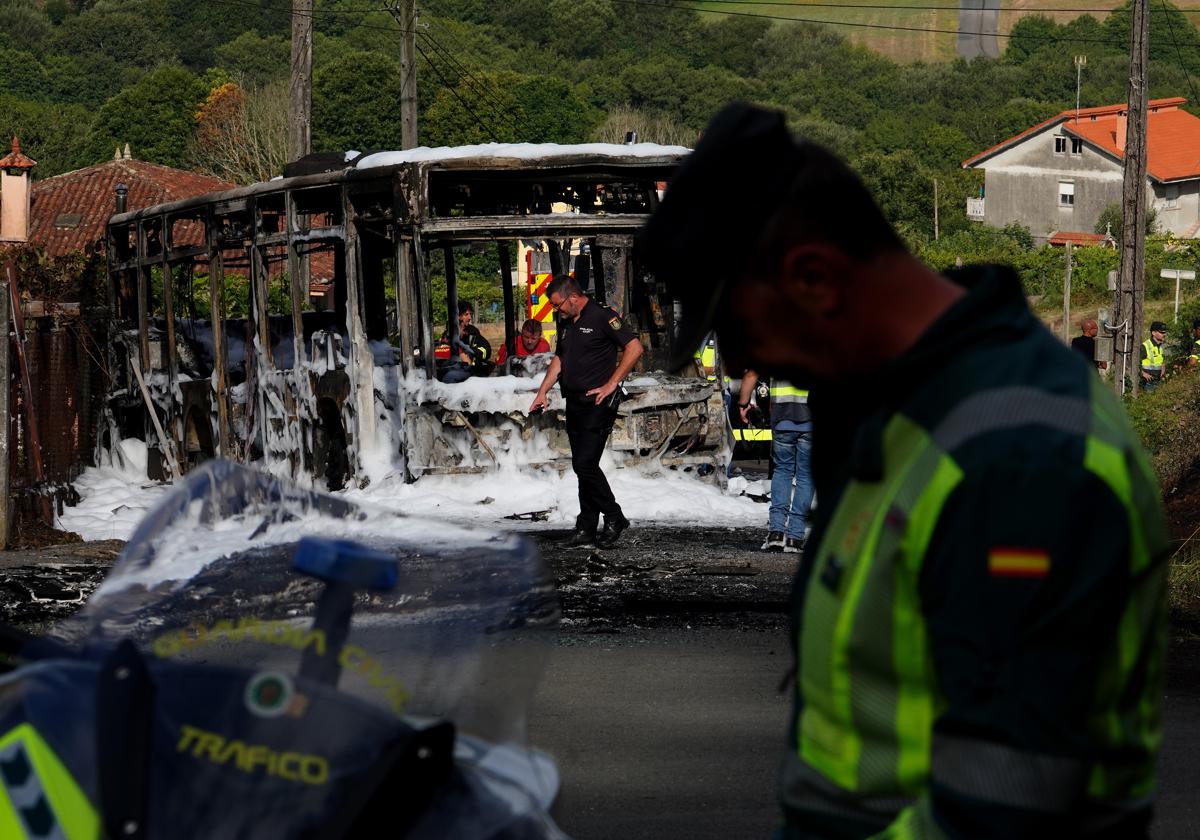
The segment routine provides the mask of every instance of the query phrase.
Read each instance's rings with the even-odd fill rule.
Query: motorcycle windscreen
[[[169,662],[234,666],[254,675],[281,675],[296,688],[315,678],[359,699],[381,713],[406,720],[449,720],[463,735],[520,748],[527,746],[526,713],[547,659],[559,613],[554,582],[529,542],[518,536],[410,516],[337,498],[225,461],[210,461],[188,475],[141,523],[109,575],[84,608],[54,631],[58,639],[103,650],[130,638],[144,654]],[[395,559],[394,581],[354,582],[348,627],[323,626],[318,619],[329,583],[293,568],[299,541],[313,536],[353,541]],[[247,685],[237,702],[267,704],[278,702],[278,687],[268,678],[257,697]]]

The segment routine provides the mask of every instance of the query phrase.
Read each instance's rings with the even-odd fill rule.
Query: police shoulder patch
[[[614,330],[618,330],[622,328],[622,322],[619,316],[615,316],[610,318],[608,322],[609,326],[613,328]]]

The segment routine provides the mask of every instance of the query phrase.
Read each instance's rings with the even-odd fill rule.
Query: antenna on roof
[[[1077,71],[1077,88],[1075,121],[1077,125],[1079,121],[1080,101],[1081,73],[1083,68],[1087,63],[1087,59],[1086,55],[1076,55],[1074,58],[1074,64]]]

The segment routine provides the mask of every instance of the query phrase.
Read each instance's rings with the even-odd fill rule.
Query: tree
[[[122,68],[113,59],[100,55],[74,56],[58,54],[44,56],[43,62],[50,100],[84,105],[97,109],[125,86],[135,83],[141,72],[133,68]]]
[[[1019,18],[1011,30],[1009,40],[1003,56],[1005,60],[1014,63],[1022,63],[1049,44],[1054,44],[1062,34],[1057,23],[1046,15],[1034,14]]]
[[[1114,202],[1107,205],[1101,212],[1094,227],[1094,232],[1099,234],[1110,233],[1116,241],[1120,241],[1122,234],[1122,210],[1119,202]],[[1157,229],[1157,211],[1153,208],[1148,206],[1145,217],[1145,235],[1154,235]]]
[[[380,54],[364,52],[348,52],[314,71],[313,108],[313,150],[334,150],[398,148],[400,137],[400,69],[398,60]]]
[[[30,52],[0,46],[0,89],[11,95],[22,99],[36,101],[46,101],[51,93],[51,87],[44,68],[39,60]]]
[[[265,88],[246,90],[231,82],[213,88],[196,113],[196,128],[190,157],[199,170],[238,184],[248,184],[267,180],[281,173],[287,158],[287,82],[277,82]]]
[[[258,88],[289,77],[290,42],[282,36],[261,36],[253,30],[242,33],[232,40],[214,49],[214,58],[218,66],[227,72],[244,88]]]
[[[81,106],[57,103],[35,103],[0,94],[0,137],[10,139],[14,135],[19,137],[23,151],[39,163],[34,172],[36,178],[45,178],[75,169],[89,161],[81,158],[80,151],[86,146],[90,121],[90,113]]]
[[[593,132],[591,139],[601,142],[614,143],[623,143],[629,132],[636,132],[639,141],[672,145],[693,146],[697,139],[697,133],[666,116],[650,112],[627,105],[619,105],[609,110],[605,119]]]
[[[114,146],[130,144],[136,158],[179,168],[186,165],[194,131],[196,111],[210,90],[201,79],[179,65],[164,65],[144,76],[138,83],[123,90],[107,102],[98,114],[87,144],[92,163],[109,157]]]
[[[705,25],[704,31],[707,38],[704,44],[705,48],[701,54],[706,63],[723,68],[744,77],[755,75],[758,71],[760,58],[759,51],[760,41],[772,27],[772,21],[749,17],[724,17]]]
[[[0,4],[0,41],[14,48],[23,50],[40,49],[51,35],[52,29],[49,19],[31,3],[14,0],[6,0]]]
[[[173,51],[162,35],[160,27],[145,14],[119,6],[102,5],[94,7],[78,15],[67,17],[54,33],[53,43],[56,53],[79,56],[102,56],[123,66],[150,69],[174,57]]]
[[[288,36],[290,32],[290,3],[280,3],[273,0],[242,0],[235,6],[186,0],[156,0],[164,6],[166,21],[160,30],[171,50],[185,66],[194,71],[201,71],[212,66],[215,49],[233,36],[252,30],[264,36]],[[348,15],[330,15],[331,18],[351,17]]]
[[[543,142],[572,143],[586,141],[603,118],[603,113],[591,105],[583,91],[553,77],[527,76],[507,71],[477,75],[474,82],[465,81],[454,87],[440,89],[426,114],[422,138],[431,145],[457,145],[490,142]]]

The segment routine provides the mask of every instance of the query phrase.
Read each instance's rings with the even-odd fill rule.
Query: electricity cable
[[[416,47],[417,51],[425,60],[434,72],[442,81],[445,87],[474,119],[494,136],[498,136],[499,132],[492,123],[482,118],[475,110],[458,92],[455,86],[450,83],[440,69],[430,58],[418,41]]]

